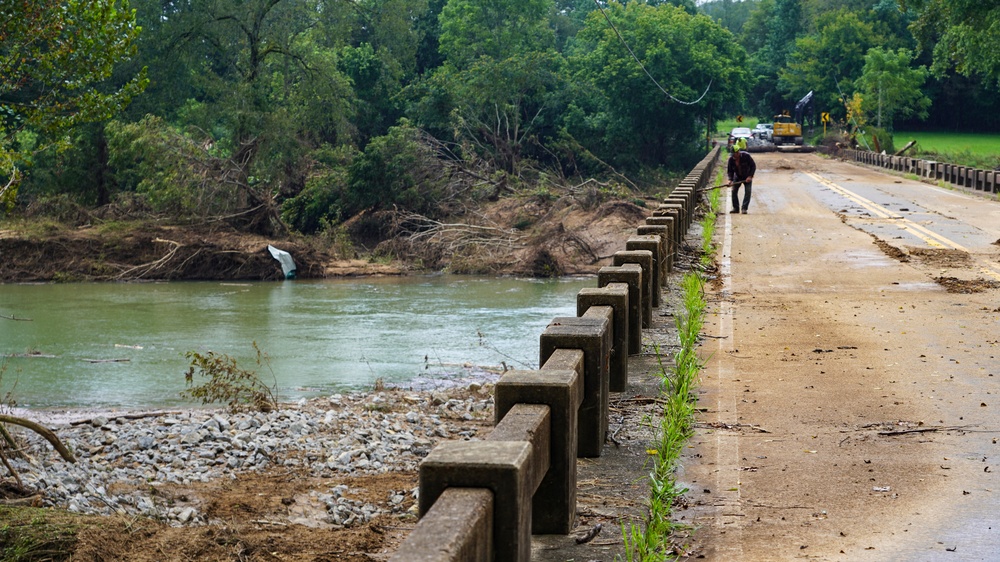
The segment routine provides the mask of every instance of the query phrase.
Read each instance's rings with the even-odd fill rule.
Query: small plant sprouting
[[[229,411],[233,413],[252,411],[269,412],[277,409],[276,382],[270,387],[261,381],[256,371],[245,370],[238,367],[236,359],[224,354],[220,354],[210,351],[204,354],[189,350],[185,355],[191,362],[185,376],[188,389],[181,392],[181,397],[199,399],[204,404],[225,403]],[[253,342],[258,369],[262,364],[274,375],[270,368],[268,356]],[[194,380],[196,374],[209,380],[197,386]]]

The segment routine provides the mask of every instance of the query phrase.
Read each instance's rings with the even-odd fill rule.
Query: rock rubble
[[[65,463],[45,440],[33,432],[17,431],[28,455],[10,459],[23,482],[42,496],[43,504],[85,514],[117,514],[150,516],[178,525],[206,524],[206,517],[191,505],[173,505],[155,492],[157,487],[235,478],[241,473],[279,468],[297,469],[315,477],[330,478],[340,474],[372,474],[416,469],[420,460],[442,439],[475,439],[483,427],[492,425],[493,405],[491,385],[469,389],[427,392],[390,389],[366,393],[341,394],[284,405],[274,412],[230,414],[224,411],[195,409],[133,419],[107,414],[56,426],[49,426],[78,457],[78,463]],[[308,504],[323,507],[322,522],[338,527],[367,522],[381,513],[401,513],[405,498],[417,490],[395,491],[382,508],[342,497],[347,486],[334,486],[328,490],[311,492]]]

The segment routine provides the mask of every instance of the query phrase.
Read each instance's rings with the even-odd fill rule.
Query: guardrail
[[[705,157],[627,241],[625,250],[615,253],[612,265],[599,269],[596,288],[581,289],[577,297],[577,317],[555,317],[540,336],[540,369],[507,371],[495,386],[495,428],[484,441],[448,441],[437,446],[419,465],[419,506],[420,521],[390,560],[394,562],[525,562],[531,559],[531,534],[569,534],[576,516],[577,457],[600,457],[608,430],[609,393],[626,390],[628,375],[627,355],[641,352],[642,327],[649,326],[685,232],[691,226],[699,191],[705,187],[721,151],[716,147]]]
[[[926,160],[903,156],[897,156],[867,151],[850,149],[841,151],[848,159],[861,163],[916,175],[921,178],[949,183],[957,187],[963,187],[991,194],[1000,193],[1000,171],[992,170],[987,170],[947,163]]]

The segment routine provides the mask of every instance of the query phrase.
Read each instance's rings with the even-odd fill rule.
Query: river
[[[281,401],[330,393],[371,388],[380,379],[390,385],[423,387],[495,379],[504,368],[537,368],[539,336],[554,316],[575,316],[576,294],[581,288],[596,286],[594,278],[542,280],[437,275],[416,277],[262,283],[176,282],[171,283],[0,285],[0,355],[4,356],[0,403],[30,409],[73,408],[155,408],[195,404],[182,398],[190,352],[225,354],[236,359],[239,368],[255,371],[268,386],[275,385]],[[254,342],[268,359],[259,367],[255,361]]]

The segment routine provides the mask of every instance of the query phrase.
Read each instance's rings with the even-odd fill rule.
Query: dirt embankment
[[[77,226],[29,223],[9,223],[0,229],[0,282],[186,280],[282,280],[282,268],[266,249],[269,244],[291,253],[297,265],[297,278],[322,278],[363,275],[394,275],[423,270],[445,270],[457,273],[508,275],[551,276],[596,272],[622,244],[637,223],[650,211],[641,200],[606,199],[568,194],[557,198],[532,196],[508,198],[448,219],[435,220],[394,211],[375,214],[346,224],[342,238],[297,236],[275,239],[234,231],[221,226],[165,226],[149,222],[90,223]]]

